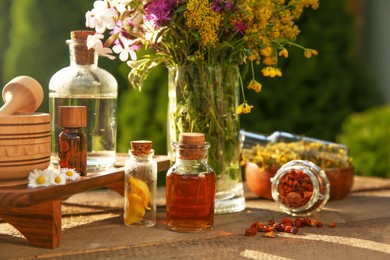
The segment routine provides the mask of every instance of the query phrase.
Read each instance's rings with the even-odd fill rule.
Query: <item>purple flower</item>
[[[211,5],[211,9],[215,12],[217,13],[221,12],[223,7],[222,8],[222,4],[221,0],[214,0]]]
[[[173,8],[177,2],[176,0],[154,0],[145,6],[145,18],[149,21],[157,28],[162,26],[167,22],[171,20],[170,16]]]
[[[223,9],[227,10],[231,10],[234,6],[234,3],[232,1],[228,0],[214,0],[211,4],[211,9],[217,13],[219,13],[224,10]]]

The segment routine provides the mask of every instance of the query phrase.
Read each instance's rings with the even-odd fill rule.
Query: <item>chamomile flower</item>
[[[75,169],[65,168],[61,168],[60,170],[60,174],[64,176],[66,180],[72,181],[80,179],[80,177],[79,173],[76,172]]]
[[[64,185],[66,184],[66,180],[65,175],[62,174],[58,172],[51,172],[51,185]]]
[[[31,172],[30,173],[28,179],[28,187],[31,188],[42,187],[46,187],[51,185],[51,175],[48,171],[44,171],[36,169],[35,169]]]

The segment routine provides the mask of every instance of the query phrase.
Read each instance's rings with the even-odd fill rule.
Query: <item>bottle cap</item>
[[[87,39],[89,35],[94,35],[95,33],[94,31],[90,30],[77,30],[75,31],[71,31],[70,35],[71,39],[70,43],[74,42],[75,60],[76,64],[83,65],[87,65],[92,64],[94,63],[95,55],[95,51],[93,48],[89,49],[87,47]]]
[[[205,141],[205,135],[202,133],[180,133],[179,136],[179,143],[187,145],[192,145],[199,146],[204,145]]]
[[[150,154],[150,150],[152,149],[152,141],[145,140],[142,140],[138,141],[134,141],[130,142],[131,148],[131,153],[134,155],[146,155]]]
[[[86,106],[61,106],[59,107],[58,108],[58,125],[63,128],[73,128],[86,127]]]

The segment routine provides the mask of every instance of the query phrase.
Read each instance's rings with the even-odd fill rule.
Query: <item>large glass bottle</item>
[[[198,133],[181,133],[179,136],[179,142],[173,144],[176,152],[176,163],[168,170],[166,178],[166,221],[169,229],[181,232],[193,232],[205,230],[212,228],[214,221],[214,211],[216,191],[216,175],[213,169],[207,163],[207,153],[210,146],[205,140],[204,134]]]
[[[86,42],[88,36],[96,33],[92,31],[71,31],[71,39],[65,42],[69,45],[70,53],[70,66],[64,68],[55,73],[50,80],[49,85],[49,107],[51,116],[52,128],[52,151],[51,162],[55,167],[58,163],[58,136],[61,130],[57,125],[58,111],[59,106],[87,106],[87,126],[85,129],[87,137],[87,168],[88,172],[99,171],[110,167],[115,163],[116,147],[116,133],[117,129],[116,116],[117,92],[117,81],[110,73],[105,70],[98,67],[98,54],[92,49],[87,49]]]

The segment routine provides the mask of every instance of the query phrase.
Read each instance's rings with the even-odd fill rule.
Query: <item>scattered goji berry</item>
[[[275,224],[275,220],[274,219],[270,219],[269,221],[268,219],[268,224],[269,226],[273,226]]]
[[[289,218],[284,218],[283,220],[282,218],[282,223],[286,226],[292,226],[293,224],[293,220]]]
[[[253,227],[246,229],[245,235],[248,236],[255,236],[257,234],[258,230],[257,228],[251,228]]]
[[[293,226],[286,226],[285,229],[286,234],[287,233],[291,233],[292,227]]]
[[[336,227],[336,222],[330,222],[328,226],[332,228]]]
[[[298,227],[298,228],[303,226],[303,222],[302,219],[300,219],[298,218],[294,220],[294,226]]]
[[[299,233],[298,232],[298,228],[295,226],[294,225],[291,229],[290,233],[295,234]]]
[[[324,224],[320,221],[317,221],[316,226],[316,227],[321,228],[323,225]]]
[[[274,226],[276,231],[283,232],[285,231],[285,228],[283,224],[277,223],[278,224],[274,224],[276,225]]]
[[[258,222],[254,222],[251,226],[251,228],[255,228],[259,229],[259,228],[264,226],[265,225],[261,222],[257,221]]]

